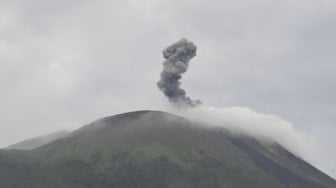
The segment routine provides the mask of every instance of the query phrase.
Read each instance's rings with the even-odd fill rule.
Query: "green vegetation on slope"
[[[308,164],[293,155],[279,145],[266,146],[255,139],[247,137],[238,137],[223,131],[205,129],[194,125],[189,121],[173,115],[162,112],[139,111],[113,116],[101,119],[76,131],[70,136],[56,141],[36,149],[28,151],[0,151],[0,187],[13,188],[29,187],[36,188],[66,188],[70,187],[83,188],[109,188],[113,187],[124,188],[146,188],[157,187],[186,188],[190,187],[246,188],[329,188],[336,187],[335,181]]]

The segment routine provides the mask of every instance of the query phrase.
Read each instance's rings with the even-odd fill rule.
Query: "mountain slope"
[[[332,179],[297,157],[278,144],[267,144],[246,136],[235,136],[224,130],[211,130],[202,128],[183,118],[162,112],[150,111],[137,111],[104,118],[90,124],[74,132],[70,136],[30,151],[21,151],[13,150],[0,152],[0,187],[33,187],[64,188],[68,187],[91,188],[123,187],[127,188],[142,187],[150,188],[159,187],[189,188],[193,187],[272,188],[331,188],[336,187],[336,182]]]
[[[70,133],[67,131],[59,131],[45,135],[29,139],[13,144],[7,147],[6,149],[14,149],[27,150],[34,149],[41,146],[49,143],[54,141],[65,137],[69,135]]]

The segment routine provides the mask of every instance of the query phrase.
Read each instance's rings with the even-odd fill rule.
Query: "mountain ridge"
[[[0,169],[0,187],[23,187],[29,185],[33,187],[93,187],[97,188],[114,187],[232,187],[238,188],[248,186],[259,188],[268,187],[281,188],[286,187],[301,188],[329,188],[336,187],[336,181],[301,159],[297,157],[278,144],[265,144],[252,137],[234,135],[226,130],[205,129],[200,126],[195,126],[193,122],[182,117],[160,111],[135,111],[99,119],[73,132],[69,137],[63,138],[29,151],[20,151],[16,150],[0,151],[0,167],[15,167],[16,172],[14,177],[26,180],[20,183],[13,183],[13,177],[7,172]]]
[[[10,145],[5,148],[6,149],[14,149],[27,150],[34,149],[38,147],[42,146],[51,142],[55,141],[55,140],[63,138],[69,135],[70,133],[69,131],[61,130],[63,131],[58,131],[44,135],[27,139],[18,142]]]

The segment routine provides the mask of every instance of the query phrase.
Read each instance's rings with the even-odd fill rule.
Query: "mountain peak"
[[[135,111],[102,118],[75,131],[69,136],[30,151],[21,152],[1,151],[0,156],[0,168],[2,164],[18,166],[20,170],[14,172],[23,179],[18,183],[16,178],[6,171],[0,171],[0,187],[38,187],[85,187],[105,188],[110,187],[182,187],[186,188],[196,187],[273,188],[293,187],[300,188],[330,188],[336,186],[336,182],[304,161],[298,158],[280,145],[276,144],[265,144],[254,138],[242,135],[238,136],[223,130],[203,128],[188,120],[175,115],[159,111]]]

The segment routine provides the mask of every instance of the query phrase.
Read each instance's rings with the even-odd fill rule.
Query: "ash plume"
[[[169,101],[176,105],[180,107],[194,107],[202,103],[198,100],[194,101],[186,95],[186,91],[180,87],[181,83],[182,74],[186,72],[188,68],[190,59],[197,55],[196,54],[197,47],[195,46],[193,42],[189,41],[186,39],[182,39],[167,47],[163,52],[163,56],[166,60],[163,63],[163,69],[161,73],[161,79],[157,84],[159,89],[168,97]]]

